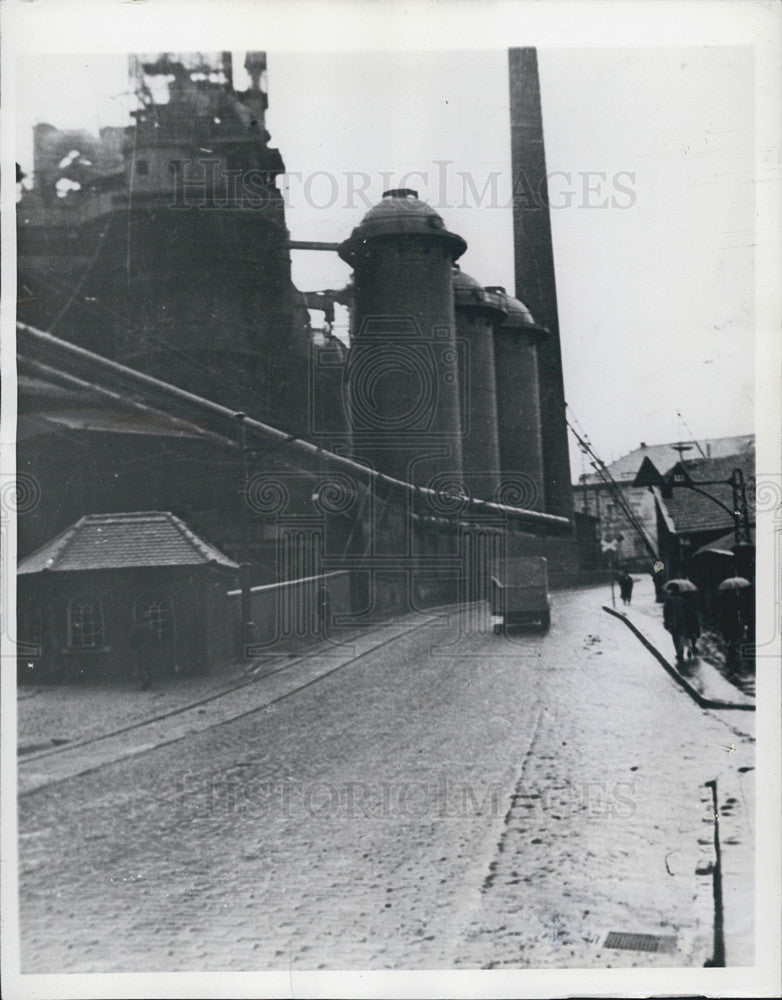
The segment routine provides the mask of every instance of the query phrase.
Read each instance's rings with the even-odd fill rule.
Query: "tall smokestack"
[[[573,510],[567,430],[564,407],[564,393],[550,216],[547,202],[546,167],[536,49],[532,48],[509,49],[511,136],[511,156],[515,196],[513,210],[516,296],[526,304],[539,324],[549,330],[550,336],[538,345],[538,363],[542,433],[544,491],[547,513],[571,517]]]

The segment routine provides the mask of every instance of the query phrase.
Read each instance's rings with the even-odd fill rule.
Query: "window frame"
[[[105,649],[105,623],[102,603],[99,598],[91,594],[80,594],[71,598],[68,607],[67,627],[68,645],[69,650],[84,651]],[[92,608],[92,616],[89,623],[91,642],[74,641],[83,639],[86,632],[82,632],[85,623],[81,620],[76,628],[75,612],[78,605]]]
[[[148,590],[139,593],[134,602],[133,609],[133,615],[134,627],[140,624],[142,620],[149,620],[149,618],[144,619],[140,618],[140,606],[145,600],[149,606],[155,603],[166,608],[168,613],[167,618],[161,615],[154,623],[160,643],[173,643],[175,636],[175,624],[174,601],[170,594],[161,590]],[[161,619],[165,627],[161,628]],[[149,614],[149,607],[146,613]]]

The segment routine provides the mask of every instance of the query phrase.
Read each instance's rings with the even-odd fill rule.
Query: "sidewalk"
[[[701,844],[713,839],[710,864],[714,867],[715,898],[720,895],[722,913],[714,918],[722,923],[720,936],[724,944],[724,961],[727,966],[753,965],[754,960],[755,810],[755,768],[749,765],[737,767],[730,762],[715,775],[716,815],[712,805],[707,812],[713,831]],[[634,577],[635,582],[631,607],[622,605],[615,587],[617,608],[610,607],[610,594],[603,609],[624,620],[669,672],[701,707],[716,709],[744,709],[740,713],[745,719],[755,706],[755,700],[726,680],[715,667],[701,659],[676,667],[672,640],[662,623],[662,605],[655,603],[653,583],[649,577]],[[736,748],[729,744],[725,748],[728,753]]]
[[[53,747],[95,737],[166,714],[224,691],[246,680],[250,667],[248,663],[233,661],[205,675],[155,678],[149,690],[141,690],[138,684],[129,682],[103,683],[66,683],[27,685],[19,684],[17,691],[17,742],[20,758]]]
[[[650,576],[633,576],[635,583],[631,605],[626,607],[619,598],[618,587],[614,587],[616,606],[611,606],[609,593],[604,609],[624,619],[632,629],[665,667],[702,707],[731,708],[746,710],[754,709],[755,699],[727,681],[717,669],[701,657],[677,666],[671,636],[664,628],[662,618],[662,605],[655,603],[654,586]]]

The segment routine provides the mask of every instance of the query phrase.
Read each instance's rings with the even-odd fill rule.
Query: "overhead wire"
[[[575,438],[584,455],[589,457],[590,461],[599,479],[607,488],[612,497],[622,510],[631,526],[638,536],[645,548],[656,561],[658,557],[658,553],[648,534],[629,503],[624,491],[611,474],[609,469],[597,453],[583,432],[583,428],[569,405],[565,401],[564,406],[566,424]]]

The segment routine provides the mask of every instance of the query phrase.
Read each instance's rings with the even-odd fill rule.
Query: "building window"
[[[136,161],[135,166],[135,171],[138,176],[145,176],[149,174],[149,166],[146,160],[141,159]]]
[[[103,646],[103,616],[101,604],[98,600],[90,597],[80,597],[75,599],[70,603],[68,622],[69,646],[76,648],[96,648]]]
[[[172,638],[174,622],[172,602],[168,595],[162,592],[147,592],[138,598],[135,605],[134,616],[136,624],[147,622],[151,623],[161,641],[167,641]]]

